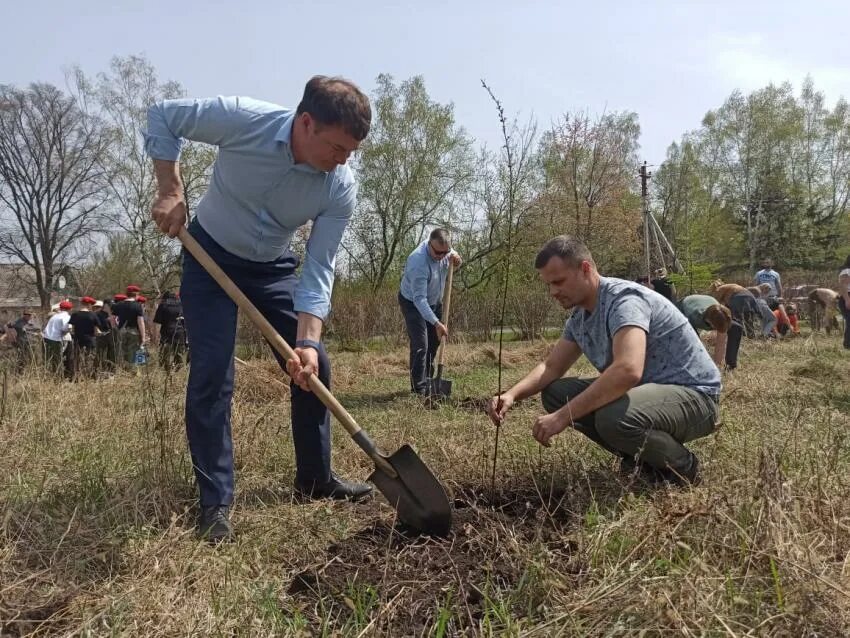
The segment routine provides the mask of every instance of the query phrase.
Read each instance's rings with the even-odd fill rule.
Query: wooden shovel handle
[[[181,228],[178,237],[182,244],[205,269],[259,330],[277,352],[287,360],[296,358],[295,352],[254,305],[189,233],[185,228]],[[309,378],[310,388],[339,421],[352,438],[363,439],[359,435],[362,430],[356,421],[331,393],[329,389],[313,374]]]
[[[442,312],[443,318],[442,323],[448,328],[448,324],[451,301],[451,296],[453,281],[454,262],[450,259],[448,272],[442,302]],[[440,341],[437,354],[437,365],[443,365],[443,355],[445,348],[446,337],[442,337]]]

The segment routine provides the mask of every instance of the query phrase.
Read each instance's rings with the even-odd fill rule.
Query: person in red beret
[[[118,359],[131,367],[134,362],[136,352],[143,345],[147,343],[143,307],[138,298],[140,290],[139,286],[131,284],[126,287],[127,294],[125,300],[113,306],[113,314],[116,318],[116,324],[118,336]]]
[[[69,322],[73,339],[74,378],[78,378],[81,374],[88,375],[93,375],[95,371],[93,363],[96,343],[96,337],[100,332],[97,326],[98,320],[92,309],[95,299],[89,296],[85,296],[80,299],[80,308],[70,315]]]

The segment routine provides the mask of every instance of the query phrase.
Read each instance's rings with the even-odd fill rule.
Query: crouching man
[[[680,485],[697,483],[699,460],[683,443],[711,434],[715,429],[721,385],[720,372],[686,318],[669,301],[638,284],[614,278],[600,277],[588,248],[572,237],[560,236],[549,241],[538,254],[534,265],[551,294],[566,309],[575,309],[549,356],[511,389],[490,401],[489,414],[494,423],[501,424],[515,401],[541,393],[546,414],[537,418],[531,433],[540,444],[549,446],[551,438],[571,426],[621,459],[621,472],[641,472],[647,479],[668,481]],[[601,373],[597,378],[563,377],[583,353]]]

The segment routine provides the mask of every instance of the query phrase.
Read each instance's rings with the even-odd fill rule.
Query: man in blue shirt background
[[[461,262],[460,256],[451,249],[449,236],[446,230],[439,228],[431,232],[428,240],[419,245],[408,257],[403,274],[398,298],[410,341],[409,359],[411,392],[424,395],[428,390],[428,378],[433,376],[433,363],[440,339],[448,336],[447,326],[442,322],[442,298],[450,260],[458,267]]]
[[[326,386],[330,387],[330,362],[320,341],[323,322],[329,312],[336,254],[344,230],[354,210],[357,186],[346,161],[368,134],[372,116],[368,99],[351,81],[317,75],[309,81],[296,111],[244,97],[167,100],[150,107],[145,149],[154,162],[158,191],[151,215],[161,230],[174,238],[187,221],[178,161],[183,138],[215,145],[219,148],[209,188],[200,202],[188,230],[293,348],[298,358],[282,364],[292,378],[292,425],[296,459],[295,491],[303,496],[357,499],[370,494],[370,486],[344,481],[330,471],[330,413],[309,388],[308,376],[315,373]],[[200,495],[199,533],[212,541],[226,540],[233,534],[228,516],[234,488],[230,413],[233,388],[237,306],[191,255],[184,251],[181,296],[191,352],[186,404],[187,434]],[[289,248],[293,232],[308,221],[313,221],[300,280],[295,274],[300,261]]]
[[[768,284],[770,289],[766,297],[782,297],[782,288],[781,279],[779,273],[773,269],[773,263],[771,259],[764,259],[762,262],[762,269],[756,272],[754,279],[757,285]]]

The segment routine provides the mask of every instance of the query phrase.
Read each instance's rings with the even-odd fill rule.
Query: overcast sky
[[[180,81],[192,96],[243,94],[295,107],[307,78],[316,73],[346,75],[371,92],[376,75],[385,71],[400,79],[421,74],[433,99],[455,104],[457,120],[479,141],[493,146],[498,140],[498,121],[479,80],[485,78],[503,102],[508,113],[525,118],[533,114],[543,128],[565,110],[632,110],[638,112],[642,129],[642,157],[653,164],[663,160],[667,145],[698,124],[706,111],[719,105],[734,88],[749,90],[774,82],[791,81],[797,88],[808,73],[832,104],[841,95],[850,96],[849,2],[824,0],[755,2],[743,0],[617,2],[601,0],[575,2],[431,0],[427,2],[218,0],[75,0],[0,0],[0,83],[25,84],[35,80],[64,84],[63,69],[78,63],[89,75],[105,69],[111,56],[145,53],[164,78]]]

